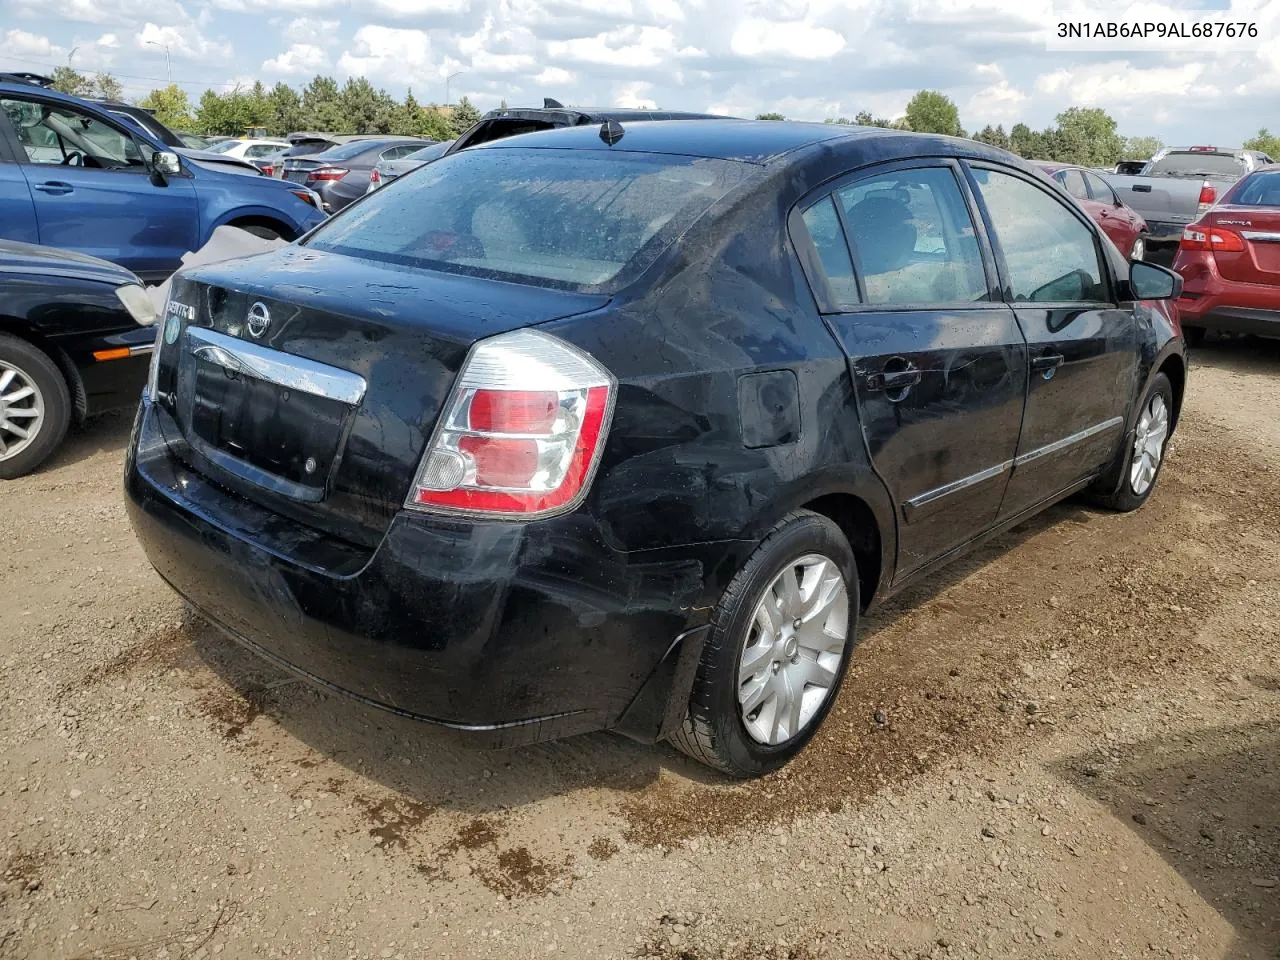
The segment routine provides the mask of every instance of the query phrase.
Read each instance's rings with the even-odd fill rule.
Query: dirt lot
[[[128,417],[93,424],[39,475],[1,487],[0,627],[0,958],[372,957],[795,958],[834,957],[1280,958],[1280,344],[1237,342],[1200,349],[1182,426],[1153,502],[1134,515],[1116,516],[1069,503],[1006,536],[864,623],[864,640],[828,726],[799,761],[777,776],[745,787],[719,780],[672,752],[601,735],[507,753],[468,753],[409,723],[317,692],[273,671],[191,618],[147,566],[125,520],[118,480]]]

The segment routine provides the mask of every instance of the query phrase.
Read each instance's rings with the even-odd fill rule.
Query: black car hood
[[[0,273],[18,273],[83,278],[116,285],[141,282],[133,273],[122,267],[104,260],[68,250],[4,240],[0,240]]]

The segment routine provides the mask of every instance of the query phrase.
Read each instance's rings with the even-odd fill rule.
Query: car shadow
[[[714,789],[733,789],[735,782],[684,756],[667,744],[647,745],[605,732],[506,750],[480,750],[428,724],[394,715],[296,681],[224,635],[189,609],[185,632],[199,657],[226,685],[201,699],[201,708],[230,741],[255,752],[254,719],[265,714],[300,743],[298,763],[313,764],[319,755],[419,803],[475,815],[528,804],[545,798],[598,787],[636,792],[655,782],[665,771]],[[1085,521],[1091,510],[1068,501],[993,539],[920,584],[887,602],[864,619],[861,632],[864,643],[914,607],[922,605],[1017,545],[1056,524]],[[913,769],[910,749],[904,746],[900,764],[904,776]],[[278,758],[289,752],[274,741],[262,751]]]
[[[72,423],[62,443],[55,452],[30,475],[34,476],[64,468],[99,454],[120,454],[121,461],[130,436],[135,410],[131,408],[106,412],[87,419],[81,424]]]
[[[1280,724],[1273,721],[1240,726],[1227,726],[1149,741],[1127,750],[1120,765],[1109,765],[1090,755],[1066,760],[1057,772],[1082,792],[1104,804],[1230,923],[1238,936],[1223,960],[1273,960],[1280,955]],[[1280,689],[1280,677],[1252,677],[1247,680],[1271,690]]]
[[[1194,368],[1200,366],[1238,373],[1252,373],[1273,375],[1280,372],[1280,340],[1250,336],[1234,336],[1209,333],[1203,342],[1191,351],[1191,363],[1194,377]]]

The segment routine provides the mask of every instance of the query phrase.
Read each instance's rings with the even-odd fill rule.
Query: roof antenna
[[[552,98],[544,98],[544,109],[553,109],[558,108],[563,109],[563,104]]]
[[[621,124],[611,118],[602,123],[599,133],[600,138],[611,147],[623,138],[625,131]]]

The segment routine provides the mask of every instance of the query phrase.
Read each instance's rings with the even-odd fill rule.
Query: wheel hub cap
[[[776,576],[756,605],[738,668],[738,696],[742,718],[749,735],[758,742],[773,745],[785,742],[805,729],[831,694],[848,639],[849,596],[842,573],[834,561],[816,553],[799,558]]]
[[[1169,411],[1164,397],[1156,393],[1151,399],[1141,415],[1135,431],[1129,482],[1134,493],[1139,496],[1145,495],[1153,483],[1162,458],[1169,431]]]
[[[43,399],[33,379],[22,369],[0,358],[0,461],[17,455],[34,441],[44,421],[44,410]]]

